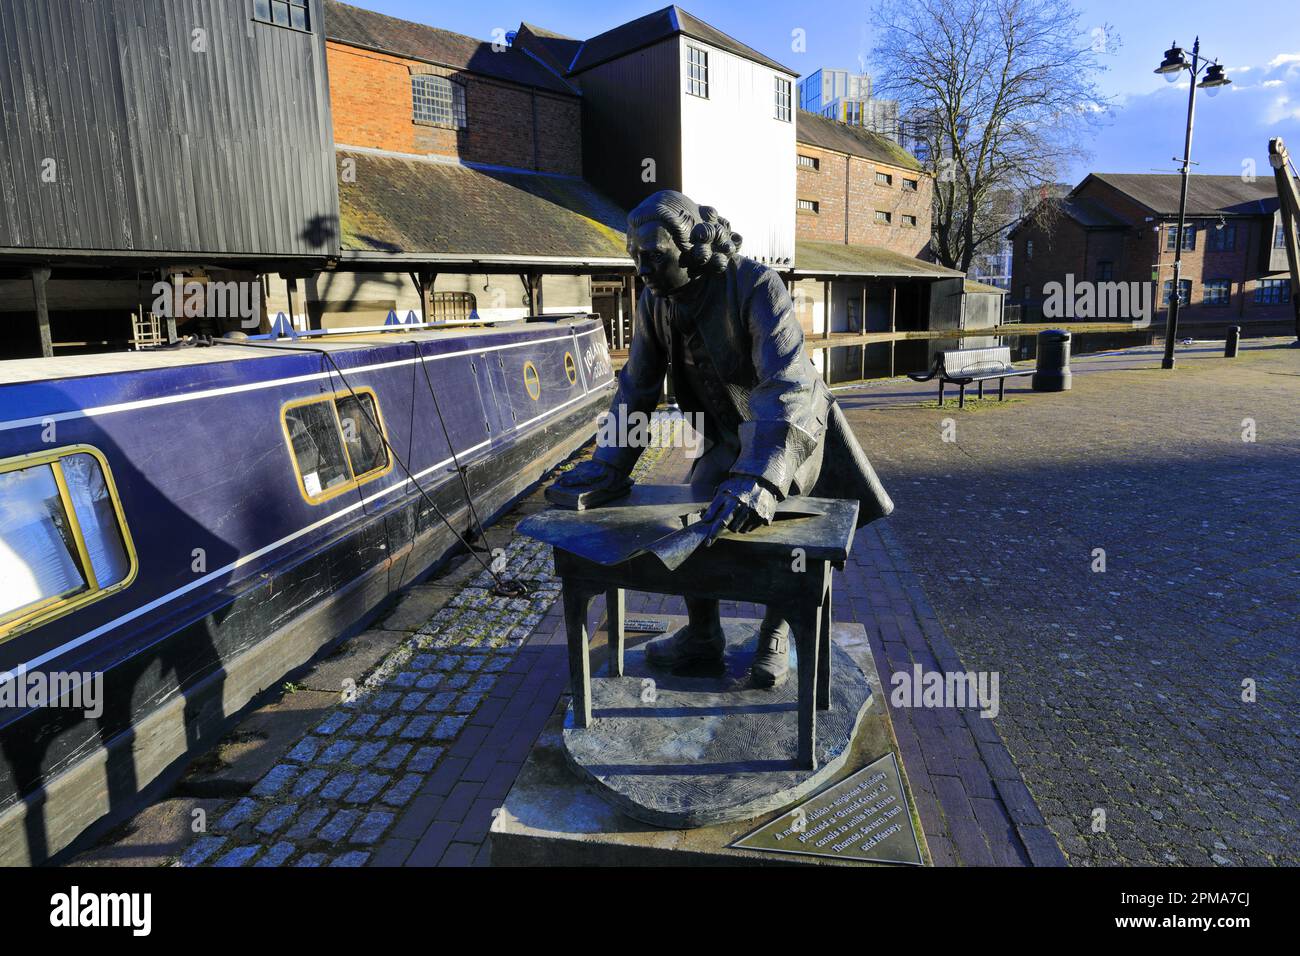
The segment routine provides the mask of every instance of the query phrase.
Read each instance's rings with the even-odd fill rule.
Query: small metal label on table
[[[733,848],[871,862],[922,865],[923,859],[901,782],[901,776],[895,755],[891,752],[868,766],[820,792],[805,802],[731,844]]]

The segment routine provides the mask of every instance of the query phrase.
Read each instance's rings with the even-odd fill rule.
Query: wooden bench
[[[1011,364],[1010,347],[993,347],[987,348],[942,351],[936,357],[932,368],[927,373],[909,373],[908,377],[917,382],[925,382],[939,376],[939,405],[943,406],[945,385],[951,383],[959,386],[959,407],[964,407],[965,388],[974,382],[978,387],[978,397],[983,398],[984,382],[995,379],[999,381],[999,402],[1005,399],[1005,378],[1033,374],[1033,369],[1017,369]]]

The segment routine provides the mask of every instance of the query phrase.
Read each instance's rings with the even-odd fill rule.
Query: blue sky
[[[1172,39],[1190,50],[1193,36],[1200,32],[1203,52],[1225,64],[1234,84],[1214,99],[1198,93],[1193,157],[1199,173],[1240,174],[1243,162],[1254,159],[1259,175],[1268,175],[1267,139],[1278,134],[1300,148],[1300,16],[1294,15],[1293,0],[1075,0],[1087,31],[1109,24],[1120,37],[1119,51],[1106,59],[1110,69],[1101,79],[1103,91],[1116,99],[1116,110],[1106,127],[1090,142],[1091,158],[1065,176],[1074,183],[1089,171],[1142,172],[1175,170],[1174,156],[1181,152],[1186,106],[1186,83],[1171,85],[1152,72]],[[828,0],[796,6],[785,0],[691,0],[680,5],[695,15],[805,75],[822,66],[849,68],[869,66],[872,41],[869,0]],[[352,0],[358,6],[491,40],[494,29],[514,29],[522,19],[574,37],[588,37],[665,5],[659,0],[546,0],[476,0],[472,3],[431,3],[426,0]],[[791,51],[791,34],[797,28],[806,31],[806,52]]]

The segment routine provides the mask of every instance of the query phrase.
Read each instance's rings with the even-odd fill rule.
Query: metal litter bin
[[[1064,330],[1056,329],[1041,331],[1037,337],[1037,361],[1036,370],[1031,378],[1033,391],[1052,392],[1070,390],[1072,376],[1069,365],[1071,342],[1071,333]]]
[[[1239,343],[1241,330],[1240,326],[1233,325],[1228,327],[1224,354],[1226,358],[1233,358],[1237,357],[1239,349]]]

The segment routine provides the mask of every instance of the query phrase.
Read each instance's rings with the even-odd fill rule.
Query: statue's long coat
[[[631,412],[649,413],[655,407],[670,359],[683,366],[674,370],[674,394],[683,411],[703,414],[707,450],[692,469],[692,482],[715,484],[729,475],[759,477],[782,497],[791,494],[859,500],[859,525],[891,513],[893,505],[835,401],[804,349],[804,336],[785,285],[776,272],[748,258],[734,257],[724,273],[707,276],[700,286],[674,298],[658,297],[646,289],[638,301],[634,336],[628,361],[622,370],[610,413],[617,418]],[[593,457],[626,472],[634,465],[641,449],[602,445]],[[699,335],[691,349],[685,331],[693,327]],[[616,422],[605,434],[627,434]]]

